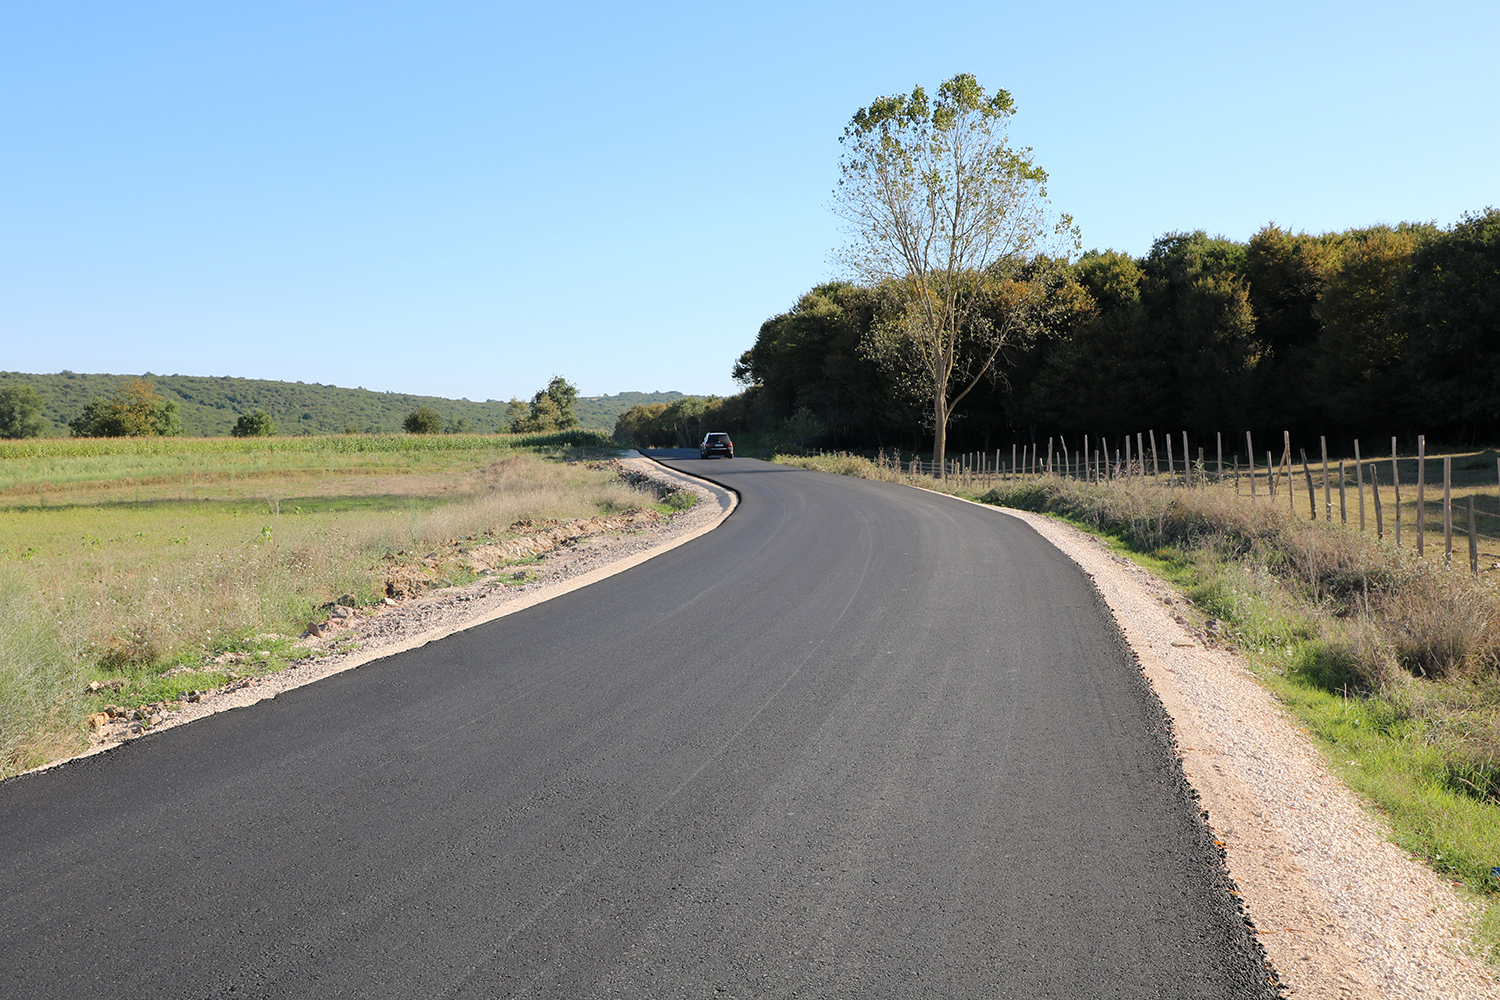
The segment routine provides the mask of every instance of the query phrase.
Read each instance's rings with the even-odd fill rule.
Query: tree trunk
[[[946,427],[948,420],[947,404],[945,387],[941,387],[935,395],[934,404],[934,422],[935,430],[933,455],[937,473],[941,478],[946,479],[945,453],[946,449]]]

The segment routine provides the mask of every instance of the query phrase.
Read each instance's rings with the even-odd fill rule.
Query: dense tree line
[[[1244,243],[1196,232],[1164,234],[1143,258],[1111,251],[1088,253],[1064,266],[1049,287],[1048,302],[1011,335],[996,377],[968,397],[952,428],[956,448],[985,448],[1051,434],[1115,434],[1148,428],[1235,432],[1326,434],[1333,440],[1420,432],[1470,441],[1500,434],[1500,211],[1490,209],[1443,228],[1430,224],[1385,225],[1318,235],[1288,232],[1270,224]],[[766,321],[732,373],[754,391],[738,408],[760,429],[799,420],[815,422],[825,447],[926,446],[931,439],[916,398],[871,349],[886,309],[883,289],[836,282],[815,286],[788,311]]]
[[[768,417],[758,408],[759,390],[753,387],[730,398],[683,396],[668,403],[656,402],[640,404],[622,413],[616,420],[614,432],[617,441],[637,447],[696,447],[708,431],[723,431],[733,434],[749,430],[766,422]]]

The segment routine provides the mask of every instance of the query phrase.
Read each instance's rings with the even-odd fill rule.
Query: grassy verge
[[[461,583],[470,577],[459,560],[432,559],[434,552],[457,553],[465,539],[501,540],[517,521],[592,517],[653,503],[588,458],[608,443],[600,435],[539,436],[458,435],[268,439],[55,441],[0,443],[0,777],[76,751],[85,741],[87,715],[110,706],[168,701],[249,674],[272,671],[307,653],[293,643],[321,605],[348,596],[360,605],[380,599],[390,574],[406,569],[431,583]],[[92,681],[106,686],[85,694]]]
[[[1098,485],[1045,477],[969,495],[971,499],[1059,516],[1101,537],[1181,590],[1216,627],[1221,641],[1235,649],[1321,745],[1334,772],[1386,817],[1393,841],[1481,899],[1486,913],[1474,931],[1478,949],[1495,962],[1500,955],[1500,759],[1500,590],[1492,577],[1472,577],[1465,566],[1450,567],[1335,524],[1293,518],[1283,507],[1236,496],[1231,488],[1170,489],[1141,485]],[[777,459],[821,471],[903,482],[902,474],[855,455]],[[912,480],[931,489],[933,479]]]

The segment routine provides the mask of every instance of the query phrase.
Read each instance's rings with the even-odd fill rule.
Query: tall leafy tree
[[[1254,317],[1256,339],[1263,351],[1247,387],[1256,400],[1247,419],[1256,426],[1316,423],[1326,398],[1310,386],[1310,372],[1326,360],[1320,340],[1324,326],[1317,307],[1329,277],[1337,270],[1346,240],[1345,234],[1314,235],[1288,232],[1270,223],[1250,238],[1245,250],[1243,272]]]
[[[276,434],[276,426],[271,416],[261,409],[257,409],[240,415],[231,431],[231,435],[238,437],[273,436]]]
[[[1062,321],[1043,333],[1036,345],[1043,355],[1033,374],[1017,380],[1017,407],[1026,422],[1060,430],[1098,435],[1114,433],[1126,428],[1162,425],[1173,397],[1171,360],[1149,324],[1141,302],[1142,269],[1138,262],[1126,254],[1110,251],[1088,253],[1076,264],[1055,308]]]
[[[84,411],[69,424],[72,434],[79,437],[168,436],[181,435],[182,429],[177,402],[162,396],[147,379],[133,378],[123,383],[109,400],[97,397],[84,407]]]
[[[1067,218],[1052,226],[1045,188],[1046,175],[1027,149],[1012,148],[1008,134],[1015,103],[1004,89],[989,95],[971,74],[960,74],[941,84],[935,101],[919,85],[908,95],[882,97],[856,112],[841,138],[840,179],[833,206],[847,225],[847,240],[837,256],[840,262],[871,284],[882,284],[899,295],[899,305],[879,327],[885,335],[876,352],[886,363],[897,363],[930,404],[935,460],[942,466],[953,408],[992,370],[1006,339],[1040,302],[1044,284],[1017,280],[1015,270],[1043,249],[1049,233],[1072,232]]]
[[[33,386],[22,383],[0,387],[0,438],[22,438],[40,435],[46,423],[43,413],[43,399]]]
[[[579,393],[577,388],[561,376],[553,376],[544,392],[550,398],[557,408],[557,429],[568,429],[575,428],[580,424],[574,411]]]
[[[546,387],[538,391],[533,397],[526,412],[511,419],[508,428],[515,433],[535,433],[569,429],[579,426],[575,411],[578,389],[561,376],[554,376]]]
[[[1408,356],[1424,399],[1427,418],[1435,424],[1493,425],[1500,420],[1500,210],[1491,208],[1482,213],[1470,213],[1442,234],[1424,243],[1414,252],[1403,288],[1401,320],[1408,331]]]
[[[1328,418],[1348,429],[1395,430],[1408,424],[1415,415],[1406,359],[1407,334],[1397,314],[1402,284],[1418,245],[1432,233],[1428,227],[1402,225],[1396,228],[1379,226],[1342,234],[1340,257],[1322,282],[1314,312],[1321,326],[1300,383]]]
[[[443,422],[440,414],[433,407],[422,405],[407,415],[403,423],[404,430],[412,434],[435,434],[441,432]]]
[[[741,384],[760,387],[758,404],[766,418],[774,422],[790,420],[800,409],[810,412],[831,432],[835,444],[880,439],[882,429],[910,420],[910,414],[893,398],[889,380],[867,357],[863,345],[874,320],[880,296],[873,290],[847,282],[832,282],[818,285],[798,299],[792,309],[763,322],[754,345],[737,360],[732,375]]]
[[[1202,432],[1220,428],[1245,428],[1252,424],[1256,368],[1264,356],[1264,345],[1258,340],[1244,272],[1245,244],[1199,232],[1171,233],[1157,239],[1144,263],[1142,300],[1154,334],[1171,364],[1176,423]]]

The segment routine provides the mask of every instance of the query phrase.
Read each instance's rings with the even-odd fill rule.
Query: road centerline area
[[[741,505],[716,531],[615,576],[547,603],[259,704],[0,785],[0,850],[8,877],[0,903],[6,994],[58,998],[103,985],[161,996],[611,996],[1254,997],[1273,995],[1265,965],[1171,750],[1165,717],[1082,572],[1024,524],[901,488],[737,459],[713,462],[666,455],[667,464],[737,490]]]

